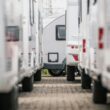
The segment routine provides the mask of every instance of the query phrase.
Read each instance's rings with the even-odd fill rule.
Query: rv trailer
[[[110,1],[108,0],[102,1],[104,0],[99,0],[101,1],[97,1],[99,14],[98,19],[98,34],[97,38],[98,50],[100,52],[99,54],[100,56],[98,60],[98,64],[100,67],[101,77],[98,83],[100,84],[101,83],[100,89],[101,87],[102,91],[103,89],[105,90],[103,93],[103,91],[100,92],[102,93],[97,96],[100,97],[101,97],[103,103],[106,103],[107,101],[107,94],[109,90],[110,92],[110,57],[109,59],[110,51],[110,42],[109,38],[110,39],[109,35],[110,31],[110,6],[109,8]],[[105,89],[106,87],[106,91]]]
[[[79,65],[81,76],[81,85],[83,89],[90,89],[91,87],[91,79],[89,75],[90,65],[89,66],[90,62],[90,57],[93,57],[95,50],[95,46],[94,48],[95,40],[93,43],[93,37],[90,38],[90,32],[89,34],[90,30],[89,31],[90,27],[90,10],[88,8],[89,4],[88,6],[89,1],[87,0],[81,1],[83,0],[79,0],[79,36],[81,40],[82,46],[82,50],[80,52],[80,61]],[[94,60],[95,59],[92,59],[92,63]],[[90,55],[90,51],[92,52]]]
[[[93,81],[93,102],[96,103],[106,103],[107,99],[107,91],[110,90],[109,87],[109,56],[109,41],[108,37],[109,33],[109,16],[108,12],[110,11],[109,8],[108,4],[109,4],[108,0],[102,1],[104,0],[86,0],[82,2],[82,0],[80,0],[80,5],[82,13],[80,15],[80,37],[82,36],[82,42],[84,38],[86,40],[86,44],[85,46],[87,51],[86,52],[84,56],[84,53],[81,54],[83,59],[84,58],[88,61],[82,60],[83,67],[82,65],[80,65],[82,68],[83,69],[82,74],[82,88],[87,88],[91,86],[91,78]],[[87,64],[84,64],[85,63]]]
[[[0,71],[0,109],[3,110],[17,110],[18,108],[18,86],[17,86],[20,82],[22,85],[22,90],[28,92],[32,91],[33,87],[33,82],[34,74],[36,74],[37,72],[36,79],[37,81],[41,80],[41,72],[42,71],[38,72],[42,67],[37,65],[42,64],[37,62],[38,61],[40,62],[38,57],[39,53],[41,53],[39,48],[41,48],[36,45],[37,44],[42,41],[41,40],[40,36],[42,32],[39,32],[39,36],[38,33],[42,26],[41,24],[39,31],[37,28],[39,23],[36,21],[41,18],[40,17],[38,18],[37,10],[36,11],[34,11],[33,6],[37,9],[37,5],[38,5],[36,1],[32,0],[25,0],[21,1],[15,0],[1,0],[0,3],[0,15],[1,13],[0,20],[1,29],[0,34],[1,38],[0,40],[1,44],[0,48],[1,67]]]
[[[67,79],[68,81],[72,81],[75,80],[75,73],[78,72],[79,56],[79,52],[81,48],[81,45],[79,41],[78,26],[78,0],[68,0],[67,2],[67,6],[66,21],[66,65]]]
[[[43,34],[43,60],[44,68],[48,69],[51,75],[54,76],[58,76],[62,75],[64,70],[65,70],[65,52],[66,34],[65,19],[65,15],[60,15],[62,16],[57,17],[54,19],[44,27]]]
[[[21,75],[17,73],[20,71],[21,64],[20,59],[22,50],[23,42],[21,41],[21,37],[20,35],[21,31],[22,31],[20,27],[21,27],[21,22],[22,24],[21,17],[21,13],[22,7],[21,9],[22,4],[21,1],[13,0],[1,0],[0,3],[0,15],[1,13],[0,19],[0,23],[1,27],[0,36],[1,37],[0,42],[1,43],[0,50],[1,65],[0,74],[0,109],[3,110],[17,110],[18,106],[18,92],[17,88],[18,78],[19,80],[18,76]]]

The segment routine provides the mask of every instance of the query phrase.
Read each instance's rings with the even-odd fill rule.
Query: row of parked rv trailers
[[[64,69],[66,65],[67,81],[71,81],[75,80],[75,73],[77,72],[81,73],[81,85],[83,89],[89,89],[91,88],[91,84],[93,81],[93,99],[94,103],[106,103],[107,99],[107,93],[110,89],[110,56],[109,58],[110,52],[110,35],[109,37],[110,31],[110,1],[108,0],[67,0],[67,8],[65,16],[62,16],[56,19],[44,28],[43,35],[43,59],[44,67],[48,69],[49,69],[50,73],[55,76],[61,75],[64,70]],[[65,53],[65,46],[66,48],[66,56]]]
[[[68,0],[68,3],[66,17],[66,37],[67,35],[66,44],[66,52],[67,76],[67,80],[72,81],[76,78],[74,74],[76,70],[77,67],[81,74],[81,84],[83,89],[87,89],[91,88],[91,83],[93,79],[93,101],[96,103],[106,103],[107,99],[107,93],[110,89],[110,56],[109,58],[110,52],[110,5],[110,1],[108,0]]]
[[[93,79],[93,101],[96,103],[106,103],[107,97],[107,93],[110,89],[110,56],[109,58],[110,52],[110,43],[109,39],[110,23],[110,15],[109,0],[68,0],[67,9],[66,14],[56,19],[44,28],[43,32],[41,9],[42,11],[41,3],[36,0],[0,0],[0,24],[1,28],[0,33],[0,61],[1,59],[0,66],[1,64],[0,73],[0,110],[17,110],[18,99],[17,94],[17,85],[21,82],[23,91],[31,91],[33,87],[33,79],[37,81],[41,81],[41,68],[47,68],[54,75],[58,75],[63,72],[66,66],[67,80],[71,81],[75,80],[75,73],[77,72],[81,73],[81,82],[82,88],[87,89],[91,88],[91,83]],[[66,46],[66,56],[65,53],[65,48]]]
[[[42,80],[41,79],[42,58],[42,47],[41,43],[42,39],[42,22],[41,7],[38,5],[42,4],[36,0],[0,0],[0,28],[1,26],[0,33],[0,66],[1,64],[0,71],[0,110],[17,110],[18,106],[18,91],[17,86],[20,82],[22,85],[22,90],[30,92],[33,88],[33,80],[38,81]]]

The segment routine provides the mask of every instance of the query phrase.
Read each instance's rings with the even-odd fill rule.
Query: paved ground
[[[110,102],[109,100],[107,105],[97,105],[93,104],[92,99],[92,95],[91,90],[82,90],[80,86],[80,79],[78,79],[74,82],[67,82],[65,77],[56,78],[50,77],[43,77],[42,81],[34,84],[34,89],[32,93],[20,93],[19,104],[19,110],[110,110]]]

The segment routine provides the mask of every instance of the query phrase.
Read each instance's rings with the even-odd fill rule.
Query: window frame
[[[66,25],[56,25],[56,40],[59,41],[65,41],[66,39]],[[60,27],[64,27],[65,29],[65,38],[58,38],[58,28]]]
[[[6,26],[5,29],[6,33],[5,31],[6,35],[6,41],[11,42],[9,41],[14,42],[19,42],[20,40],[20,31],[19,26]],[[18,36],[17,37],[15,40],[7,39],[7,32],[9,31],[13,33]],[[10,29],[13,29],[13,32],[12,30],[10,31]],[[15,31],[16,31],[16,32],[15,33]]]
[[[82,0],[79,0],[79,11],[78,24],[79,24],[79,26],[82,21]]]
[[[97,0],[94,0],[93,6],[94,5],[97,3]]]
[[[87,14],[91,13],[90,12],[90,0],[87,0]]]
[[[52,63],[56,63],[59,62],[59,53],[57,52],[52,52],[48,53],[48,62]],[[51,55],[53,55],[51,54],[57,55],[57,59],[55,61],[51,61],[50,56]]]
[[[34,11],[35,13],[34,4],[34,0],[29,0],[29,7],[30,19],[30,24],[33,25],[35,21],[34,18]]]

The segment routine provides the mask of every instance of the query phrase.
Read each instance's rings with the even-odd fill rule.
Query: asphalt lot
[[[108,98],[108,103],[105,105],[98,105],[93,103],[92,100],[92,90],[85,90],[81,89],[80,81],[80,77],[77,78],[76,81],[72,82],[68,82],[66,81],[66,77],[57,77],[59,78],[51,77],[43,77],[41,82],[36,82],[34,85],[34,90],[30,93],[21,92],[19,98],[19,110],[110,110],[110,94]]]

